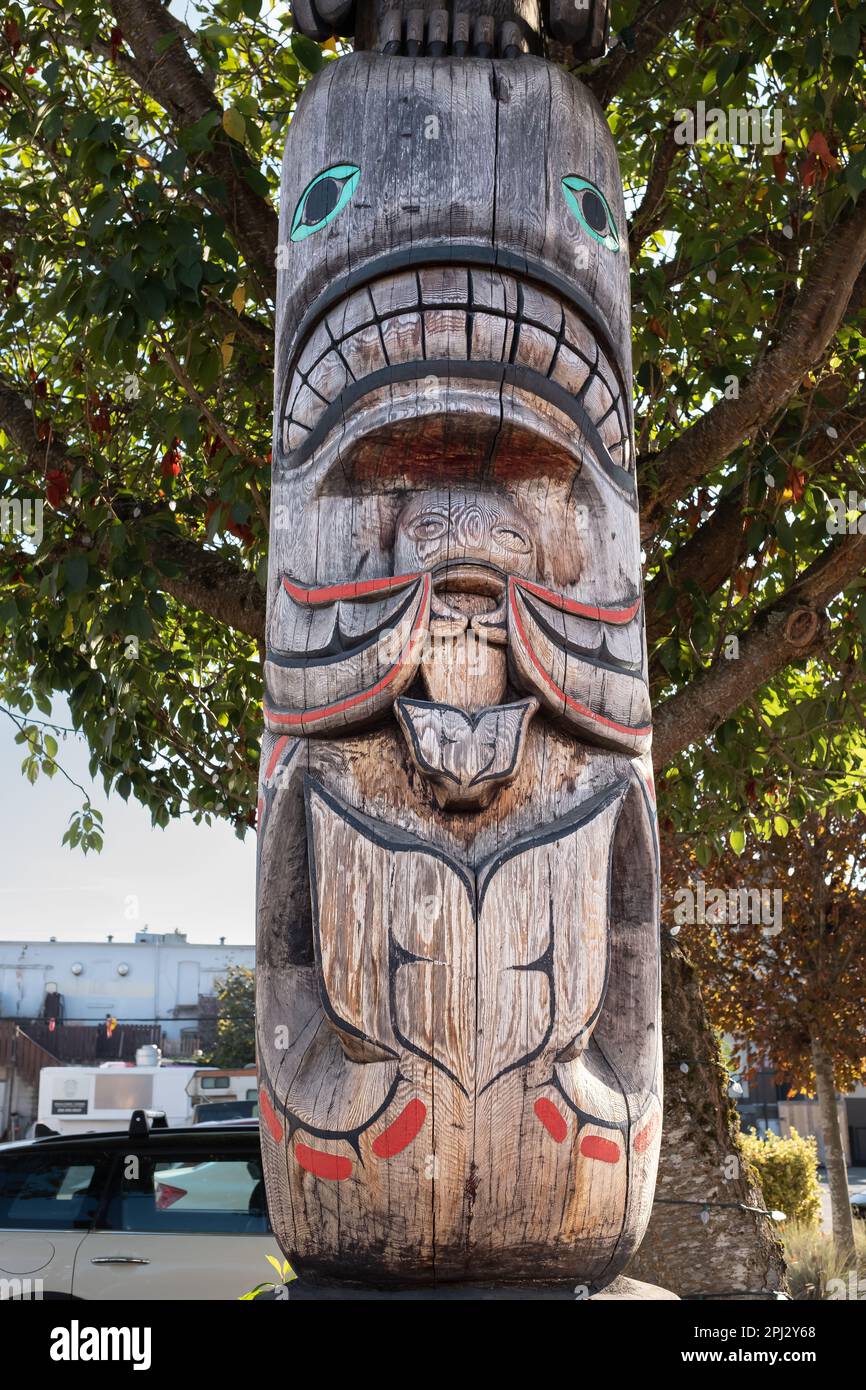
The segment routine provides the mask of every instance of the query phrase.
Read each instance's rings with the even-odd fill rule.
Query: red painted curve
[[[426,1107],[420,1099],[413,1099],[403,1109],[394,1121],[380,1134],[374,1139],[371,1148],[377,1158],[388,1159],[401,1152],[413,1142],[423,1126],[427,1112]]]
[[[311,710],[283,713],[274,710],[265,702],[265,711],[269,722],[284,726],[303,728],[307,725],[367,702],[384,689],[394,680],[402,668],[419,631],[423,627],[427,613],[430,591],[430,575],[423,576],[422,594],[417,615],[408,639],[398,660],[374,686],[342,701]]]
[[[549,1099],[541,1098],[535,1102],[534,1111],[537,1118],[556,1143],[562,1143],[568,1134],[568,1124],[558,1108]]]
[[[280,1143],[283,1137],[283,1127],[274,1109],[270,1099],[265,1089],[261,1088],[259,1092],[259,1101],[260,1111],[268,1130],[275,1142]]]
[[[352,1170],[352,1161],[346,1157],[318,1150],[301,1143],[296,1143],[294,1151],[295,1159],[303,1169],[322,1179],[337,1181],[342,1181],[350,1177]]]
[[[585,1157],[608,1163],[617,1163],[621,1156],[621,1149],[618,1143],[595,1135],[587,1135],[580,1141],[580,1153]]]

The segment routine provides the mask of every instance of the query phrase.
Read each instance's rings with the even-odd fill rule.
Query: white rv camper
[[[198,1068],[193,1065],[157,1063],[148,1065],[109,1062],[96,1066],[44,1067],[40,1076],[37,1122],[56,1132],[67,1134],[78,1134],[88,1131],[104,1132],[128,1129],[132,1111],[138,1109],[164,1111],[169,1126],[191,1124],[193,1102],[187,1089]]]

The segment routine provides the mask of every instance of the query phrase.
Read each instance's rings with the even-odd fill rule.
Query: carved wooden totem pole
[[[657,859],[632,426],[628,263],[622,190],[612,138],[594,97],[544,51],[583,57],[604,49],[605,5],[583,10],[552,0],[445,11],[296,1],[296,22],[312,37],[355,34],[356,52],[329,62],[305,90],[288,134],[282,180],[275,442],[260,812],[257,1015],[263,1145],[271,1221],[301,1276],[375,1285],[492,1282],[608,1283],[638,1246],[651,1210],[661,1119]]]

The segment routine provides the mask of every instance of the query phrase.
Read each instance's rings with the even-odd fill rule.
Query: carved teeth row
[[[283,427],[283,448],[288,454],[301,445],[327,409],[345,388],[375,372],[404,363],[443,360],[456,364],[469,360],[512,362],[542,373],[581,401],[616,464],[631,467],[631,447],[626,410],[614,371],[579,314],[546,290],[501,272],[447,267],[409,271],[377,281],[347,298],[316,327],[301,352],[287,393]],[[407,392],[439,394],[440,384],[434,374],[427,381],[421,369],[415,382],[404,384]]]
[[[505,629],[507,619],[505,598],[500,602],[495,609],[469,618],[454,608],[439,596],[434,595],[431,604],[431,616],[430,631],[439,636],[457,636],[468,630],[478,633],[483,633],[488,641],[503,645],[507,640]]]

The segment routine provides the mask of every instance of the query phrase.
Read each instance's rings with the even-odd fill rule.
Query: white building
[[[180,932],[160,935],[144,930],[136,933],[134,941],[118,941],[109,936],[106,941],[0,941],[0,1020],[27,1021],[45,1017],[46,996],[61,995],[63,1023],[99,1025],[110,1013],[120,1023],[159,1024],[166,1041],[180,1043],[184,1034],[194,1035],[199,1014],[199,996],[213,996],[231,964],[253,969],[255,956],[253,945],[193,944]]]

